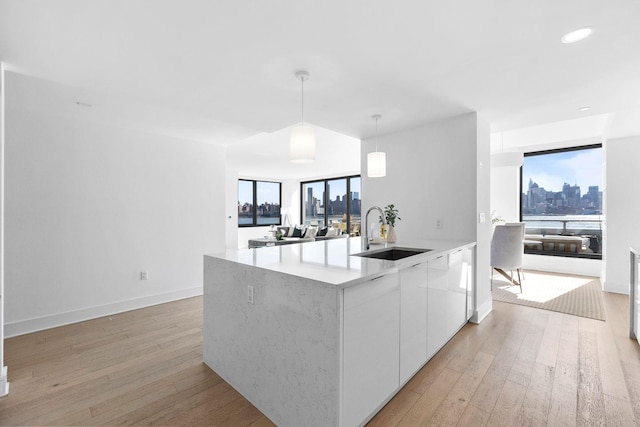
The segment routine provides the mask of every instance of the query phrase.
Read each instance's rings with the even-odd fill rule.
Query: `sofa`
[[[580,253],[591,253],[590,245],[590,241],[589,237],[554,235],[525,234],[524,243],[524,247],[531,252],[535,251],[546,252]]]
[[[281,226],[276,229],[282,233],[284,238],[302,238],[318,240],[323,240],[346,237],[346,236],[339,227],[332,227],[324,226],[322,227],[316,226],[296,225],[291,227],[287,227]]]
[[[249,239],[248,244],[248,248],[253,248],[273,246],[318,241],[349,237],[345,234],[337,227],[326,227],[296,225],[291,227],[282,226],[278,226],[277,231],[283,234],[283,240],[267,239],[263,238]]]

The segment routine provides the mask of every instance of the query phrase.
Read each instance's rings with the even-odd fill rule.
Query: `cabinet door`
[[[448,339],[452,337],[458,329],[462,327],[467,321],[466,313],[467,295],[467,265],[464,261],[465,249],[459,249],[449,254],[449,267],[447,276],[448,282],[448,290],[446,299],[448,308],[447,325]]]
[[[425,262],[400,270],[400,383],[404,383],[419,369],[423,366],[427,359],[427,268]]]
[[[347,426],[359,425],[379,407],[399,386],[399,344],[400,310],[399,279],[397,273],[384,276],[362,284],[344,289],[344,300],[342,396],[342,425]]]
[[[448,327],[448,318],[450,310],[448,306],[447,298],[448,290],[448,259],[447,255],[443,255],[434,259],[428,261],[428,292],[427,301],[428,305],[427,314],[427,357],[430,358],[449,340]]]
[[[475,260],[475,248],[469,248],[464,250],[463,255],[463,262],[465,267],[467,286],[466,318],[464,319],[467,321],[473,316],[475,309],[475,274],[474,270]]]

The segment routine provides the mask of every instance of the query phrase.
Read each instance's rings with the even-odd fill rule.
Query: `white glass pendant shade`
[[[386,152],[376,152],[367,153],[367,173],[368,177],[382,177],[386,176]]]
[[[294,163],[309,163],[315,161],[316,145],[315,136],[313,128],[305,125],[300,125],[292,128],[290,142],[290,161]]]

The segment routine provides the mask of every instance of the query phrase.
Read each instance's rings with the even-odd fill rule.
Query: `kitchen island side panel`
[[[338,294],[341,290],[333,285],[211,257],[204,256],[204,323],[203,330],[204,362],[275,423],[282,426],[306,425],[338,426],[339,390],[339,331]],[[254,286],[253,303],[248,302],[248,286]]]

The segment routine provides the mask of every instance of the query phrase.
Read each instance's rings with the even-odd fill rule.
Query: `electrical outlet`
[[[485,221],[485,213],[481,212],[480,214],[479,212],[479,223],[484,223]]]
[[[442,224],[442,220],[441,219],[437,219],[436,223],[436,227],[437,229],[441,229],[443,228]]]
[[[147,271],[144,271],[140,272],[140,280],[148,280],[148,273]]]
[[[254,286],[250,285],[248,285],[248,303],[253,305],[254,303]]]

